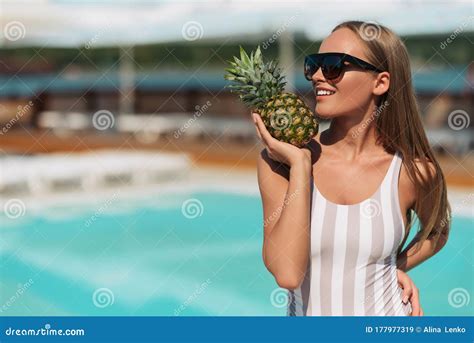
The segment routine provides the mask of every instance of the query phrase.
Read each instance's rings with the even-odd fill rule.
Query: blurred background
[[[0,0],[0,257],[0,315],[286,315],[286,290],[279,288],[264,266],[261,256],[263,218],[256,177],[255,159],[261,148],[247,109],[225,88],[224,69],[241,45],[249,51],[260,45],[266,59],[277,58],[288,80],[287,88],[303,97],[309,106],[314,108],[314,94],[302,71],[304,55],[317,52],[321,42],[340,21],[355,19],[386,25],[401,36],[410,54],[413,80],[426,131],[446,176],[454,219],[450,240],[441,252],[409,273],[420,290],[425,315],[473,315],[473,177],[474,169],[472,120],[474,67],[472,62],[474,37],[472,1],[251,1],[138,1]],[[322,121],[321,130],[329,124]]]

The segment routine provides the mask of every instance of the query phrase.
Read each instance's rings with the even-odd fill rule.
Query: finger
[[[413,289],[410,283],[405,279],[401,280],[399,280],[399,282],[403,290],[402,295],[402,302],[406,305],[411,296],[413,292]]]
[[[258,137],[262,142],[262,137],[258,127],[256,123],[255,124],[256,133]]]
[[[255,113],[253,114],[255,117],[256,123],[258,127],[260,133],[262,137],[262,139],[265,145],[270,145],[270,144],[274,138],[272,137],[266,128],[259,114]]]
[[[419,295],[418,291],[415,286],[414,288],[413,286],[413,291],[411,296],[410,298],[410,302],[412,306],[413,312],[412,316],[420,316],[420,308],[421,310]]]
[[[271,155],[270,150],[263,140],[259,129],[257,125],[255,123],[255,127],[257,135],[262,144],[267,152],[268,156],[273,159],[275,158]]]
[[[413,293],[410,299],[411,304],[414,312],[416,316],[421,316],[421,311],[420,296],[417,288],[415,287],[413,287]]]
[[[253,113],[252,114],[252,118],[255,125],[256,130],[258,138],[263,142],[261,143],[265,143],[263,141],[263,139],[259,126],[258,127],[257,116],[259,114]]]

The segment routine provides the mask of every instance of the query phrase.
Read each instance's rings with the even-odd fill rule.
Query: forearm
[[[301,163],[293,166],[290,170],[290,175],[288,188],[284,204],[283,204],[279,218],[267,240],[265,247],[265,262],[270,272],[274,275],[276,279],[283,278],[294,280],[302,278],[306,270],[310,248],[309,244],[310,224],[310,188],[311,168],[305,163]]]
[[[401,270],[407,272],[428,259],[440,251],[445,244],[447,240],[443,235],[439,240],[435,241],[434,239],[429,238],[423,241],[420,248],[416,247],[417,237],[415,237],[409,245],[398,255],[397,260],[397,267]]]

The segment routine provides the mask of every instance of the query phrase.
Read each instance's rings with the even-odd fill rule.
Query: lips
[[[315,90],[316,96],[329,96],[333,95],[336,91],[331,88],[333,87],[329,87],[321,85],[316,85],[315,83]]]

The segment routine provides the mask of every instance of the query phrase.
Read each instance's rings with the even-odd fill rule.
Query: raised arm
[[[308,149],[301,149],[275,139],[269,134],[260,118],[256,117],[257,132],[265,147],[258,159],[258,179],[263,207],[264,241],[262,254],[265,265],[275,278],[279,286],[288,289],[296,289],[301,283],[307,268],[310,248],[310,206],[311,156]]]

